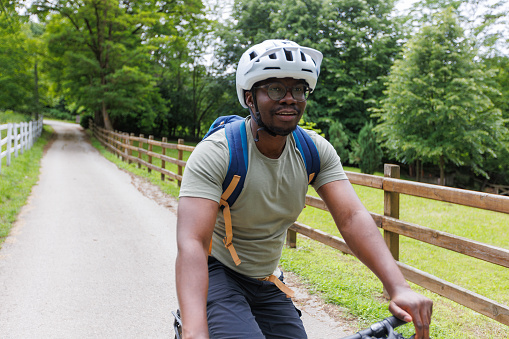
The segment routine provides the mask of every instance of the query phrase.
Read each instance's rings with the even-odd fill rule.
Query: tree
[[[362,173],[373,174],[378,169],[381,164],[383,152],[376,139],[376,135],[373,130],[374,128],[373,122],[370,121],[364,125],[358,135],[357,142],[353,146],[352,157],[354,163],[358,163]]]
[[[504,125],[507,129],[509,126],[509,56],[498,56],[491,58],[485,59],[484,63],[488,69],[497,72],[493,79],[495,84],[493,85],[502,95],[492,95],[490,97],[496,107],[500,109],[504,120]],[[498,157],[488,157],[486,160],[485,169],[489,176],[491,182],[505,185],[509,185],[509,136],[507,133],[497,146],[495,153]]]
[[[183,26],[193,24],[192,18],[201,11],[202,5],[200,0],[190,0],[174,2],[145,1],[141,2],[112,0],[91,0],[80,2],[36,0],[32,6],[32,12],[38,14],[42,20],[48,22],[47,38],[51,59],[47,63],[53,66],[54,79],[69,98],[96,114],[96,119],[109,129],[133,123],[140,128],[150,131],[154,126],[155,117],[166,108],[156,84],[157,80],[155,72],[155,52],[159,47],[161,35],[167,38],[176,37]]]
[[[217,55],[225,70],[234,68],[242,53],[251,45],[266,39],[289,39],[306,46],[316,48],[324,54],[324,60],[317,86],[317,90],[310,98],[306,112],[306,119],[317,123],[321,129],[328,133],[328,121],[335,120],[341,121],[350,133],[357,133],[370,118],[369,108],[375,107],[382,96],[385,86],[380,77],[388,74],[389,69],[400,50],[398,27],[390,18],[394,1],[366,0],[334,0],[330,1],[316,0],[277,0],[263,1],[245,0],[235,2],[231,20],[219,34],[223,44]]]
[[[0,109],[10,109],[26,113],[31,113],[33,106],[34,80],[33,73],[33,53],[34,47],[33,42],[30,38],[31,34],[30,27],[26,22],[26,19],[19,15],[16,10],[17,3],[13,1],[3,2],[0,3],[0,66]]]
[[[456,165],[467,165],[480,175],[488,176],[482,167],[486,155],[496,156],[495,149],[507,132],[502,121],[500,110],[495,108],[488,94],[494,95],[496,90],[489,86],[489,80],[492,75],[489,71],[485,71],[474,61],[475,51],[465,37],[453,10],[450,9],[434,16],[432,22],[426,26],[405,45],[402,59],[396,61],[388,78],[387,98],[382,101],[382,108],[374,115],[379,117],[381,124],[374,129],[380,134],[384,146],[398,159],[409,163],[416,160],[429,161],[439,166],[441,185],[445,183],[445,164],[452,163]]]
[[[346,132],[342,123],[338,121],[332,121],[329,128],[329,140],[332,145],[335,149],[339,156],[343,164],[348,163],[350,159],[349,142],[349,138]]]

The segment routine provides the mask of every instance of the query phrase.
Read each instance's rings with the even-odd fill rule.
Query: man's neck
[[[258,141],[255,142],[256,146],[261,153],[267,157],[273,159],[278,159],[282,153],[286,144],[287,136],[279,136],[281,135],[272,136],[266,131],[263,129],[258,131],[259,127],[253,119],[251,119],[251,129],[253,136],[256,136],[258,132]]]

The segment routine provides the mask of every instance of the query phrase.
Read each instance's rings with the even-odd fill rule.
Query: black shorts
[[[286,296],[274,283],[251,278],[235,272],[225,266],[215,258],[209,257],[208,265],[209,271],[209,282],[207,306],[207,313],[210,339],[276,338],[299,339],[307,338],[301,318],[301,313],[294,305],[291,299]],[[282,274],[279,280],[283,280]]]

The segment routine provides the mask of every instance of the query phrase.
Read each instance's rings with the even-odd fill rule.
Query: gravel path
[[[86,140],[86,135],[78,125],[54,122],[50,122],[58,136],[42,159],[40,178],[9,236],[0,250],[0,338],[173,338],[171,310],[178,308],[174,283],[176,201],[141,179],[118,169],[115,165],[103,158]],[[296,276],[286,273],[288,281],[296,291],[296,303],[303,312],[303,319],[310,338],[339,338],[352,332],[351,325],[341,318],[341,311],[324,305],[318,298],[309,295]]]

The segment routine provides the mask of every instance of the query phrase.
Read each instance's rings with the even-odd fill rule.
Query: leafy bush
[[[89,120],[92,119],[92,120],[94,119],[94,115],[91,113],[86,113],[81,115],[80,124],[84,129],[88,129],[89,127]]]
[[[76,116],[69,111],[65,110],[65,111],[54,108],[46,109],[44,113],[45,117],[61,120],[74,121],[75,117]]]
[[[349,138],[343,125],[343,124],[338,121],[334,121],[330,124],[329,133],[329,140],[332,145],[340,157],[342,163],[345,164],[349,162],[350,156],[350,152],[348,148],[349,142]]]
[[[8,110],[4,111],[0,111],[0,124],[15,123],[30,121],[31,120],[31,116],[18,113],[15,112],[11,110]]]
[[[358,164],[362,173],[373,174],[381,164],[383,152],[376,140],[376,136],[373,130],[374,127],[372,122],[369,122],[363,127],[359,133],[357,141],[353,146],[354,162]]]

